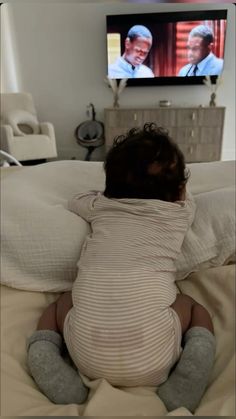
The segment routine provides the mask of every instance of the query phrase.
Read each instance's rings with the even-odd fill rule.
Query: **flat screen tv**
[[[106,16],[107,30],[107,73],[108,77],[116,79],[128,78],[128,86],[136,86],[202,84],[205,76],[209,74],[213,83],[217,76],[223,72],[227,15],[227,10],[203,10],[197,11],[133,14],[112,15]]]

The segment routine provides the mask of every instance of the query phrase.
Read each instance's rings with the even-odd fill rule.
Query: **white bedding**
[[[91,381],[89,385],[91,389],[88,401],[83,405],[53,405],[39,390],[28,372],[26,362],[26,340],[35,329],[39,317],[45,307],[56,298],[56,294],[24,291],[2,286],[1,292],[2,308],[1,319],[2,349],[1,361],[2,369],[1,402],[1,416],[91,416],[151,416],[155,417],[168,415],[168,413],[152,387],[143,387],[120,389],[113,387],[105,380]],[[181,290],[205,305],[212,314],[217,343],[216,360],[207,390],[200,404],[195,413],[196,416],[235,416],[235,361],[234,338],[234,289],[235,265],[213,268],[192,274],[189,278],[178,283]],[[191,416],[190,412],[183,407],[170,413],[173,416]]]
[[[72,213],[67,208],[67,202],[74,194],[92,189],[104,190],[104,174],[101,162],[58,161],[28,168],[23,168],[8,176],[2,182],[2,217],[4,221],[1,227],[2,249],[2,259],[1,280],[3,284],[17,288],[34,291],[43,291],[62,292],[70,289],[77,273],[77,264],[84,239],[89,230],[89,226],[83,219]],[[197,207],[194,221],[185,239],[180,256],[177,263],[178,279],[182,279],[191,272],[197,271],[201,266],[208,267],[222,265],[225,260],[233,256],[235,245],[235,223],[234,162],[213,162],[188,165],[192,173],[189,183],[189,189],[195,196]]]
[[[8,175],[2,182],[3,193],[2,204],[5,211],[3,220],[4,247],[3,258],[4,272],[1,289],[1,321],[2,355],[1,416],[166,416],[191,416],[190,412],[182,407],[168,414],[163,404],[156,394],[154,388],[144,387],[124,389],[113,388],[106,380],[87,381],[91,389],[88,401],[83,405],[54,405],[41,393],[28,373],[26,362],[26,339],[35,329],[39,317],[44,308],[58,296],[55,292],[61,279],[62,287],[70,287],[76,272],[68,268],[69,277],[57,276],[51,278],[45,275],[58,273],[54,250],[58,251],[58,237],[68,241],[68,228],[66,202],[72,194],[83,190],[99,188],[104,180],[101,163],[71,162],[66,161],[50,163],[14,171],[9,170]],[[219,266],[219,257],[224,249],[224,241],[215,260],[216,267],[204,269],[215,262],[206,255],[206,261],[199,265],[200,271],[192,274],[178,283],[180,290],[190,295],[205,306],[210,312],[213,318],[217,344],[216,360],[207,390],[195,414],[197,416],[235,416],[235,374],[234,321],[235,265]],[[227,220],[232,221],[235,173],[235,162],[215,162],[194,164],[190,165],[192,174],[189,185],[195,196],[203,199],[203,206],[208,208],[207,213],[215,213],[214,223],[210,225],[213,232],[218,230],[217,221],[221,214],[221,226],[228,231]],[[87,232],[87,226],[72,213],[74,234],[72,259],[70,253],[70,248],[60,268],[65,269],[64,261],[67,260],[68,266],[77,261],[80,249],[81,232]],[[212,200],[225,209],[222,214],[212,204]],[[32,292],[36,285],[42,290],[46,289],[54,292]],[[46,259],[47,250],[51,248],[50,259]],[[204,193],[212,198],[205,202]],[[24,285],[32,290],[20,290]],[[226,195],[228,196],[226,203],[221,202]],[[213,241],[217,240],[217,234],[213,234]],[[227,233],[232,238],[235,232]],[[42,270],[43,262],[46,269]],[[213,196],[216,191],[220,193]]]

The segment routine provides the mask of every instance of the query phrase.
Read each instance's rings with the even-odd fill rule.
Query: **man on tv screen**
[[[152,70],[148,67],[146,65],[142,64],[146,58],[151,48],[152,44],[152,35],[148,28],[142,25],[136,25],[131,27],[129,31],[125,40],[125,50],[123,55],[116,60],[113,64],[109,65],[108,70],[108,77],[111,78],[121,79],[124,78],[147,78],[154,77]]]
[[[222,71],[223,67],[223,59],[217,57],[212,53],[212,49],[214,41],[214,36],[212,31],[210,27],[203,25],[199,25],[194,28],[190,32],[188,37],[187,50],[188,59],[189,63],[180,69],[178,76],[195,76],[216,75],[220,75]]]

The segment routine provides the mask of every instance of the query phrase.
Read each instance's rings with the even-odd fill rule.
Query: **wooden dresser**
[[[108,108],[104,110],[105,114],[105,143],[107,151],[112,144],[115,136],[126,133],[130,129],[134,127],[141,127],[148,122],[154,122],[159,126],[166,128],[171,136],[178,144],[185,156],[186,162],[199,162],[220,160],[221,156],[221,152],[224,122],[225,108],[221,107],[170,107],[166,108],[162,107],[156,108]]]

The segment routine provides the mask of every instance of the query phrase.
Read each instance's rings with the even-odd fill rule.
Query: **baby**
[[[157,392],[169,410],[182,406],[194,411],[204,392],[214,359],[215,343],[211,318],[206,309],[187,295],[178,294],[175,282],[175,262],[178,257],[186,233],[194,218],[195,204],[186,187],[189,174],[185,166],[183,154],[165,131],[152,124],[146,124],[142,130],[133,129],[125,136],[117,137],[105,160],[106,183],[104,192],[90,192],[77,195],[69,203],[69,209],[90,223],[92,232],[85,240],[78,265],[78,275],[73,285],[72,293],[65,293],[42,314],[36,331],[30,339],[28,346],[28,362],[31,373],[41,389],[55,403],[81,403],[85,401],[88,391],[77,371],[90,379],[105,378],[114,386],[157,386]],[[76,369],[66,363],[60,353],[63,336]]]

